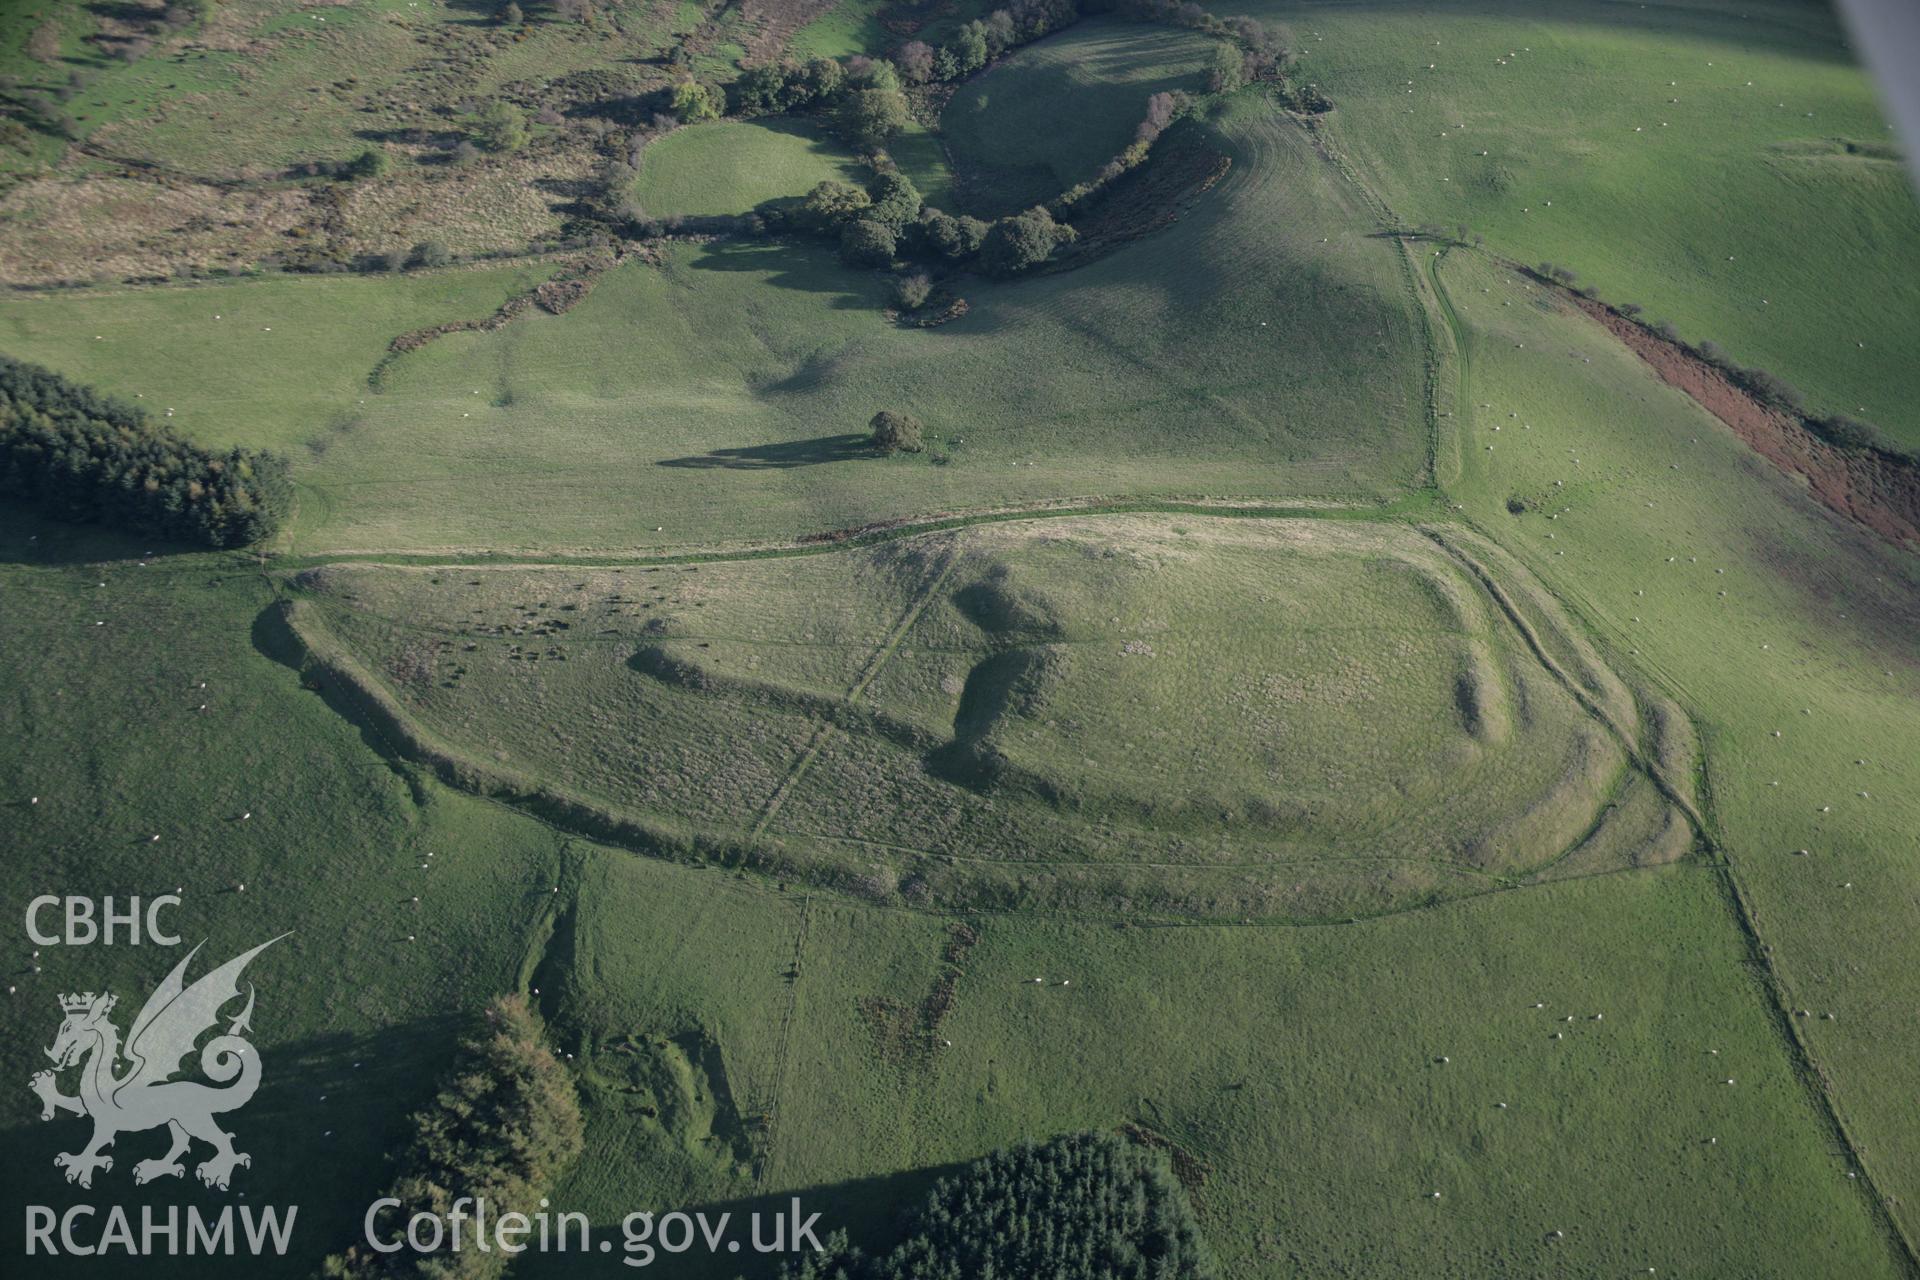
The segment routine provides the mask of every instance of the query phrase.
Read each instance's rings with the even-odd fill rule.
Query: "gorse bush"
[[[1021,1144],[983,1158],[955,1177],[940,1180],[909,1222],[906,1239],[883,1256],[867,1257],[836,1235],[824,1252],[795,1262],[783,1273],[786,1280],[983,1280],[993,1277],[1057,1280],[1211,1280],[1219,1274],[1187,1198],[1163,1154],[1111,1135],[1090,1133]]]
[[[0,493],[34,503],[48,515],[219,548],[246,546],[276,533],[293,505],[286,462],[276,455],[240,449],[216,452],[198,446],[152,420],[139,408],[100,394],[40,367],[0,357]]]
[[[536,1213],[541,1199],[582,1150],[584,1129],[573,1080],[543,1043],[540,1024],[521,995],[496,997],[486,1008],[483,1022],[460,1047],[459,1055],[431,1105],[412,1116],[414,1136],[388,1195],[401,1202],[385,1220],[384,1238],[391,1239],[415,1213],[427,1212],[445,1219],[458,1198],[484,1198],[495,1221],[509,1212]],[[377,1277],[419,1276],[450,1280],[497,1276],[505,1267],[501,1253],[468,1248],[456,1253],[374,1255],[356,1247],[326,1260],[323,1275],[347,1280]]]
[[[472,122],[472,131],[479,144],[488,150],[498,152],[514,152],[525,146],[530,138],[525,112],[507,101],[494,100],[487,103],[475,116]]]

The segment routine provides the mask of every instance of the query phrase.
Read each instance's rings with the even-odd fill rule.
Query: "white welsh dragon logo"
[[[138,1161],[133,1171],[136,1184],[185,1173],[181,1159],[196,1138],[213,1146],[214,1154],[195,1169],[207,1186],[227,1190],[234,1168],[251,1163],[249,1155],[237,1151],[214,1117],[245,1105],[255,1093],[260,1079],[259,1054],[243,1036],[249,1030],[255,995],[249,983],[245,1008],[200,1050],[200,1069],[218,1088],[193,1080],[172,1080],[202,1034],[219,1023],[221,1008],[239,996],[238,979],[244,967],[277,937],[233,959],[187,986],[182,976],[199,949],[197,945],[153,992],[132,1024],[124,1050],[109,1015],[118,1001],[109,993],[62,996],[63,1023],[47,1055],[56,1065],[31,1077],[30,1086],[43,1102],[42,1120],[51,1120],[59,1111],[89,1116],[95,1124],[92,1138],[81,1152],[57,1154],[54,1161],[69,1181],[90,1188],[94,1170],[112,1170],[112,1158],[102,1153],[119,1134],[167,1126],[171,1147],[162,1157]],[[55,1074],[78,1064],[81,1069],[77,1097],[60,1093]],[[116,1075],[116,1066],[124,1057],[129,1069]]]

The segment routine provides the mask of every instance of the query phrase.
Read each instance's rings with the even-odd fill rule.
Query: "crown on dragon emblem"
[[[104,1153],[119,1133],[167,1127],[172,1145],[162,1157],[139,1161],[132,1171],[136,1184],[185,1173],[181,1158],[197,1139],[214,1147],[214,1153],[195,1168],[196,1176],[209,1187],[227,1190],[235,1167],[251,1165],[250,1156],[233,1148],[232,1137],[214,1118],[243,1106],[255,1093],[260,1079],[259,1056],[247,1039],[256,994],[249,983],[245,1007],[229,1019],[226,1030],[199,1047],[199,1070],[220,1088],[176,1076],[204,1033],[219,1026],[222,1008],[239,997],[239,975],[253,958],[287,934],[247,951],[189,984],[183,974],[201,947],[196,946],[157,987],[136,1016],[122,1046],[120,1031],[108,1018],[119,1001],[111,993],[71,993],[58,998],[64,1018],[52,1046],[45,1051],[54,1067],[34,1074],[28,1085],[42,1100],[44,1121],[63,1112],[87,1116],[95,1122],[92,1138],[80,1152],[58,1154],[53,1160],[69,1181],[90,1188],[95,1170],[110,1171],[114,1160]],[[80,1068],[76,1094],[61,1093],[57,1075],[76,1066]]]

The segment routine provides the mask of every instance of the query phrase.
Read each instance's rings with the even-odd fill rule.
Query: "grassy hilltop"
[[[473,1012],[496,993],[524,992],[581,1095],[587,1149],[547,1194],[608,1228],[635,1208],[767,1209],[793,1195],[875,1248],[939,1175],[1020,1138],[1123,1129],[1168,1152],[1227,1275],[1912,1275],[1920,1263],[1913,833],[1920,828],[1920,565],[1897,531],[1920,510],[1897,446],[1920,444],[1920,205],[1832,15],[1805,4],[1257,4],[1294,59],[1236,89],[1219,72],[1247,31],[1089,15],[967,74],[910,86],[891,154],[933,208],[993,220],[1102,181],[1054,214],[1076,234],[1021,275],[934,253],[905,231],[896,263],[855,266],[800,201],[824,180],[885,189],[838,108],[741,116],[723,91],[767,59],[893,55],[961,39],[986,6],[599,4],[589,16],[380,0],[295,9],[231,0],[189,15],[60,9],[6,24],[7,118],[40,121],[6,146],[0,201],[0,350],[131,402],[196,444],[286,454],[298,507],[271,543],[217,554],[49,520],[26,499],[0,498],[0,882],[17,920],[34,894],[182,894],[181,933],[219,959],[292,929],[255,963],[262,1093],[235,1117],[248,1202],[301,1205],[296,1257],[201,1265],[192,1274],[305,1275],[352,1240]],[[1542,263],[1800,387],[1810,414],[1853,413],[1885,431],[1885,450],[1830,447],[1729,384],[1702,403],[1677,387],[1689,357],[1525,269]],[[62,992],[109,987],[136,1008],[166,955],[122,946],[16,956],[3,1068],[19,1081],[44,1066]],[[158,1135],[127,1135],[93,1191],[69,1187],[50,1163],[81,1131],[16,1087],[0,1107],[13,1203],[177,1203],[200,1186],[133,1188],[127,1172]],[[659,121],[681,75],[720,93],[725,119]],[[924,422],[924,449],[881,455],[866,433],[883,408]],[[689,1255],[658,1266],[715,1280],[771,1275],[760,1259]],[[1178,90],[1183,111],[1126,167],[1151,95]],[[474,146],[488,100],[516,105],[519,146]],[[609,1259],[526,1255],[511,1276],[603,1273]],[[374,145],[379,175],[332,171]]]

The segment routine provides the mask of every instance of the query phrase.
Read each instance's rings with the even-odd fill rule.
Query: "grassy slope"
[[[937,47],[965,22],[982,17],[998,6],[989,0],[961,0],[941,6],[916,7],[890,4],[889,0],[847,0],[834,6],[795,32],[787,47],[790,55],[803,60],[816,56],[843,57],[859,54],[883,56],[905,41],[880,20],[883,12],[892,7],[895,11],[890,17],[908,17],[922,21],[913,37]]]
[[[451,1054],[450,1024],[517,979],[525,945],[563,863],[558,839],[524,819],[415,783],[386,766],[354,727],[334,715],[277,660],[275,637],[254,627],[272,592],[240,559],[164,556],[147,568],[129,558],[141,547],[27,521],[0,518],[4,725],[5,902],[18,930],[29,897],[42,893],[149,897],[182,889],[183,904],[168,919],[188,946],[207,940],[196,974],[280,932],[294,930],[247,971],[260,990],[254,1023],[265,1063],[261,1092],[231,1126],[256,1162],[239,1175],[252,1203],[297,1204],[305,1264],[355,1224],[422,1085]],[[25,1082],[58,1026],[57,993],[108,988],[119,994],[121,1028],[180,953],[126,945],[43,948],[33,973],[21,937],[7,979],[17,1033],[4,1047],[7,1076]],[[161,1135],[125,1134],[91,1193],[64,1184],[50,1159],[73,1148],[85,1129],[40,1123],[37,1103],[16,1088],[0,1116],[9,1153],[0,1191],[11,1204],[181,1202],[192,1197],[172,1185],[135,1192],[130,1169]],[[19,1257],[18,1216],[9,1214],[5,1251]]]
[[[704,1026],[722,1046],[733,1098],[775,1101],[766,1180],[729,1191],[706,1151],[667,1141],[610,1100],[593,1164],[562,1195],[605,1221],[636,1203],[663,1206],[692,1184],[736,1210],[793,1189],[831,1222],[871,1223],[919,1180],[885,1176],[960,1161],[1016,1135],[1136,1121],[1166,1134],[1209,1165],[1202,1213],[1233,1274],[1477,1275],[1504,1269],[1597,1275],[1645,1268],[1766,1276],[1893,1273],[1840,1166],[1809,1136],[1806,1097],[1784,1068],[1710,877],[1686,870],[1607,878],[1439,909],[1359,928],[1119,930],[999,916],[981,921],[940,1036],[954,1046],[883,1062],[863,1003],[918,1004],[940,972],[946,932],[937,918],[897,915],[816,897],[806,905],[722,880],[616,859],[590,880],[573,945],[598,983],[569,982],[558,1005],[579,1046]],[[687,1274],[732,1276],[735,1262],[704,1268],[692,1257]],[[584,1274],[551,1257],[528,1274]],[[591,1068],[617,1071],[623,1055],[601,1054]]]
[[[1379,1273],[1482,1274],[1491,1268],[1867,1275],[1889,1270],[1850,1182],[1787,1072],[1719,895],[1699,870],[1593,880],[1349,930],[1128,932],[996,919],[968,965],[951,1063],[903,1080],[849,1070],[858,995],[923,991],[939,943],[924,920],[885,934],[869,909],[821,903],[801,982],[787,993],[760,934],[714,935],[719,927],[773,931],[793,910],[770,893],[698,883],[702,874],[595,855],[588,866],[609,913],[581,971],[633,974],[603,1006],[592,987],[558,1013],[565,1028],[718,1025],[736,1045],[744,1092],[778,1055],[743,1032],[791,993],[796,1013],[770,1185],[800,1186],[965,1156],[1030,1128],[1145,1116],[1215,1163],[1213,1230],[1242,1269],[1348,1262],[1356,1233]],[[1915,828],[1911,571],[1830,522],[1573,318],[1533,310],[1519,285],[1450,261],[1444,274],[1460,314],[1480,332],[1460,404],[1495,404],[1468,432],[1460,491],[1470,517],[1512,543],[1609,638],[1616,657],[1665,676],[1711,732],[1717,817],[1796,1005],[1840,1015],[1805,1027],[1882,1186],[1912,1198],[1920,1149],[1908,1100],[1920,1085],[1900,1030],[1913,970],[1911,877],[1901,858]],[[262,968],[296,1010],[297,1030],[278,1030],[289,1090],[266,1116],[282,1121],[320,1080],[350,1079],[318,1037],[426,1018],[512,979],[554,850],[549,833],[425,786],[423,809],[360,742],[241,640],[265,589],[190,559],[163,589],[62,569],[8,567],[7,650],[33,660],[9,668],[4,700],[18,777],[71,807],[32,816],[27,857],[8,863],[12,899],[47,882],[146,892],[154,851],[131,852],[150,826],[187,851],[173,866],[210,891],[246,873],[248,916],[208,907],[203,926],[236,949],[265,914],[289,913],[315,941],[320,978]],[[445,962],[401,965],[349,988],[331,956],[399,951],[367,895],[405,899],[413,853],[470,850],[473,880],[427,902]],[[379,1099],[360,1146],[335,1159],[302,1127],[303,1168],[261,1156],[262,1192],[362,1176],[429,1058],[413,1025],[382,1060],[402,1064]],[[645,1160],[623,1181],[611,1152],[577,1185],[611,1213],[642,1193],[674,1194],[708,1175]],[[206,729],[171,694],[211,673],[243,690],[249,721],[276,725],[270,740]],[[442,496],[498,503],[484,534],[533,524],[524,459]],[[1605,1024],[1576,1024],[1577,1066],[1546,1057],[1528,1005],[1538,997],[1608,1012]],[[49,964],[48,985],[149,982],[140,955]],[[1022,975],[1060,970],[1089,1002],[1032,1015],[1009,999]],[[208,820],[256,792],[276,788],[305,821],[235,830]],[[1509,1235],[1518,1204],[1569,1234],[1550,1264]],[[1511,524],[1506,496],[1568,492],[1573,513]],[[1517,1144],[1492,1127],[1550,1096],[1551,1115]],[[735,524],[744,505],[713,489],[688,523]],[[1740,1083],[1729,1090],[1699,1056],[1709,1035]],[[24,1071],[43,1023],[5,1052]],[[573,491],[582,504],[622,496],[615,484]],[[617,365],[612,327],[589,381]],[[1526,254],[1600,271],[1549,244]],[[73,324],[69,360],[85,359],[85,322]],[[64,683],[82,665],[122,677]],[[88,636],[89,615],[112,610],[113,626]],[[16,1093],[5,1123],[26,1123],[25,1095]],[[179,375],[211,381],[209,356]]]
[[[1827,514],[1678,393],[1659,385],[1597,327],[1474,259],[1448,259],[1441,275],[1467,332],[1468,371],[1460,395],[1464,472],[1455,488],[1471,518],[1496,532],[1585,614],[1617,658],[1664,680],[1703,726],[1717,814],[1732,865],[1751,895],[1793,1005],[1816,1015],[1797,1022],[1834,1081],[1835,1095],[1883,1188],[1908,1204],[1920,1193],[1920,1126],[1908,1101],[1920,1087],[1904,1006],[1920,956],[1910,846],[1920,819],[1920,725],[1913,713],[1920,683],[1912,642],[1920,569]],[[1508,517],[1503,504],[1515,492],[1573,508],[1558,519]]]
[[[1417,13],[1395,3],[1324,7],[1281,2],[1254,11],[1287,24],[1306,53],[1301,75],[1324,83],[1338,104],[1331,128],[1406,222],[1469,223],[1496,253],[1530,264],[1546,259],[1572,268],[1610,300],[1638,302],[1694,340],[1716,339],[1741,361],[1767,367],[1801,386],[1823,410],[1858,413],[1912,445],[1920,439],[1920,258],[1920,210],[1899,160],[1846,154],[1836,138],[1886,148],[1892,141],[1868,77],[1853,64],[1836,22],[1823,7],[1767,1],[1645,6],[1471,0]]]
[[[663,269],[634,264],[604,277],[592,297],[561,317],[533,314],[497,333],[454,335],[402,360],[351,430],[300,477],[320,497],[304,506],[298,542],[303,551],[445,547],[662,547],[784,536],[909,513],[1073,495],[1143,492],[1387,497],[1419,471],[1417,341],[1390,245],[1366,238],[1365,216],[1293,129],[1256,110],[1224,120],[1219,136],[1238,161],[1216,197],[1166,232],[1072,273],[1002,285],[968,282],[969,316],[934,331],[895,328],[879,314],[885,278],[843,269],[827,246],[730,242],[674,248]],[[905,408],[927,422],[937,453],[881,461],[844,454],[875,410]]]
[[[1214,126],[1235,167],[1207,201],[1170,229],[1072,273],[1004,285],[967,281],[969,315],[935,331],[896,328],[879,314],[885,278],[842,268],[826,246],[729,242],[674,248],[664,269],[635,264],[605,277],[592,297],[562,317],[533,313],[498,333],[453,335],[399,361],[379,397],[360,388],[381,342],[428,319],[399,303],[429,285],[410,280],[296,281],[114,297],[79,294],[13,301],[0,308],[8,348],[118,392],[166,398],[205,437],[280,444],[326,439],[326,453],[301,461],[300,549],[657,546],[783,536],[943,508],[1122,492],[1383,498],[1419,474],[1417,338],[1401,273],[1355,196],[1311,154],[1298,130],[1247,102]],[[927,421],[949,462],[835,458],[876,410],[903,407]],[[256,295],[293,311],[273,326],[272,364],[238,365],[210,315]],[[187,390],[231,386],[237,376],[260,377],[271,393],[223,404]],[[352,299],[354,318],[315,324],[306,299]],[[90,343],[113,310],[140,347]],[[1145,86],[1133,86],[1109,123],[1129,133]],[[487,314],[490,303],[430,319]]]
[[[867,551],[658,569],[458,570],[335,566],[301,577],[303,631],[340,640],[406,717],[465,759],[514,770],[663,831],[694,830],[884,900],[1110,911],[1123,897],[1137,916],[1345,920],[1508,886],[1541,869],[1582,875],[1681,854],[1685,833],[1653,852],[1662,812],[1619,748],[1536,662],[1505,617],[1446,553],[1404,525],[1133,516],[1038,521],[922,536]],[[1617,853],[1590,848],[1554,867],[1604,819]]]
[[[201,286],[16,295],[0,300],[0,349],[139,403],[159,419],[174,408],[170,426],[216,448],[240,443],[292,452],[301,446],[319,447],[358,418],[359,403],[372,395],[366,379],[395,335],[447,321],[484,318],[511,297],[552,274],[554,264],[530,264],[385,277],[284,277]]]
[[[789,41],[788,50],[796,58],[834,57],[883,52],[894,40],[877,16],[890,0],[847,0],[801,27]]]
[[[707,124],[679,130],[647,146],[633,194],[643,208],[654,216],[740,213],[773,198],[801,195],[823,180],[838,180],[863,185],[868,174],[841,147],[804,122],[782,119],[764,122]]]
[[[1090,177],[1131,142],[1149,96],[1164,89],[1201,93],[1212,42],[1191,33],[1109,19],[1091,19],[1025,49],[992,70],[961,85],[942,113],[941,129],[958,174],[961,203],[965,211],[989,218],[1039,203]]]
[[[600,852],[391,768],[355,730],[248,640],[269,592],[247,567],[213,557],[177,557],[142,569],[114,547],[14,521],[4,535],[8,667],[0,709],[7,774],[43,796],[3,874],[12,907],[52,882],[75,892],[147,893],[185,882],[184,933],[221,955],[288,926],[299,931],[257,967],[266,1088],[234,1126],[256,1163],[242,1174],[251,1202],[302,1205],[297,1259],[235,1274],[304,1274],[317,1252],[338,1243],[383,1177],[379,1156],[448,1048],[448,1016],[517,981],[538,987],[558,1041],[587,1074],[594,1153],[556,1198],[605,1222],[625,1211],[802,1191],[835,1222],[869,1225],[919,1182],[890,1175],[965,1158],[1026,1133],[1139,1120],[1208,1162],[1208,1226],[1237,1275],[1347,1264],[1382,1274],[1482,1275],[1491,1268],[1733,1270],[1746,1275],[1885,1275],[1888,1265],[1781,1052],[1710,874],[1682,868],[1523,891],[1354,928],[1132,930],[1007,916],[980,920],[938,1056],[882,1057],[858,1002],[875,997],[913,1006],[938,974],[944,922],[815,896],[806,906],[766,883]],[[157,976],[150,950],[43,952],[44,973],[18,976],[22,1033],[0,1048],[10,1073],[25,1074],[54,1022],[51,992],[109,984],[131,997]],[[625,1037],[672,1037],[697,1048],[703,1074],[678,1074],[710,1103],[650,1127],[618,1082],[636,1078]],[[40,1128],[25,1091],[9,1092],[0,1119],[9,1136],[8,1191],[33,1203],[66,1203],[49,1158],[74,1138],[73,1122]],[[733,1114],[774,1114],[771,1140],[754,1138],[746,1177]],[[1072,979],[1072,987],[1022,985],[1034,973]],[[67,681],[80,664],[120,678]],[[272,736],[232,732],[239,723],[273,723]],[[118,1167],[109,1195],[134,1202]]]

